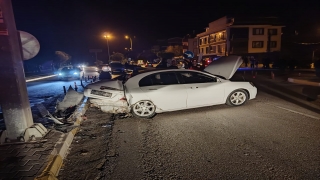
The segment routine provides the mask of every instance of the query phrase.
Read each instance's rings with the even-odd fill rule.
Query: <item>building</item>
[[[198,51],[200,56],[205,59],[207,58],[211,59],[217,56],[227,56],[232,54],[236,55],[247,56],[253,56],[259,59],[268,56],[274,52],[281,52],[281,43],[282,27],[285,27],[279,23],[278,19],[274,17],[262,18],[252,18],[230,17],[226,16],[221,18],[210,23],[203,33],[197,34],[196,38],[198,39]]]
[[[193,52],[195,56],[198,54],[198,38],[195,38],[196,35],[194,31],[193,30],[193,34],[188,34],[182,39],[183,53],[187,51],[189,51]]]

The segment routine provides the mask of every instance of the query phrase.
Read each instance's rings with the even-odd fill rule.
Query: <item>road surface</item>
[[[319,151],[320,143],[320,118],[319,114],[310,111],[262,92],[259,92],[257,98],[240,107],[229,107],[225,105],[194,109],[160,114],[150,120],[135,118],[116,120],[112,132],[111,140],[112,147],[110,151],[115,151],[116,157],[109,157],[106,173],[106,179],[320,179],[320,155]]]

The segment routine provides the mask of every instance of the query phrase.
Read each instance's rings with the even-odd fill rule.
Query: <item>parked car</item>
[[[111,73],[114,74],[121,74],[125,72],[125,67],[122,63],[118,62],[111,62],[109,65],[111,69]]]
[[[68,79],[66,78],[71,78],[80,79],[81,74],[80,76],[81,69],[73,67],[72,67],[68,66],[70,67],[65,67],[61,68],[58,72],[58,76],[59,80]]]
[[[85,88],[84,95],[88,97],[110,102],[111,101],[117,102],[120,100],[127,100],[128,108],[136,117],[149,118],[153,117],[156,113],[208,106],[222,104],[226,104],[232,106],[239,106],[245,104],[247,101],[255,98],[257,93],[257,89],[252,82],[233,82],[229,80],[243,62],[240,56],[226,56],[218,59],[210,64],[202,71],[183,69],[169,69],[161,70],[157,69],[138,74],[130,78],[124,83],[118,80],[110,81],[103,81],[91,84]]]

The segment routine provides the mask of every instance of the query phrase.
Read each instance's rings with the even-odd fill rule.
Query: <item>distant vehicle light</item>
[[[107,72],[105,71],[110,71],[111,68],[107,66],[103,66],[102,69],[102,71]]]
[[[76,72],[72,73],[75,74],[79,74]]]
[[[57,74],[60,76],[63,74],[61,73]]]

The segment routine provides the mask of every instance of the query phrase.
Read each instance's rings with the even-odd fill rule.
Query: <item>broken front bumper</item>
[[[89,101],[96,107],[100,108],[101,110],[102,111],[108,113],[112,113],[116,114],[121,113],[129,113],[130,111],[130,109],[126,100],[110,101],[112,100],[102,99],[96,99],[90,98]]]

